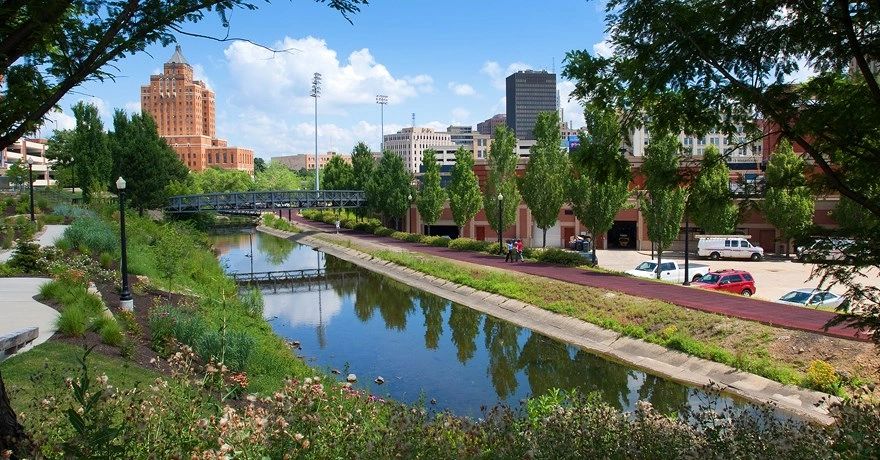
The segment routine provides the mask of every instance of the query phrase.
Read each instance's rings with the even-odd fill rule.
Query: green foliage
[[[19,189],[28,183],[28,168],[22,159],[9,165],[5,175],[8,177],[10,184]]]
[[[392,236],[395,232],[395,230],[380,226],[375,229],[373,233],[378,236]]]
[[[648,229],[648,236],[658,247],[658,260],[663,252],[678,235],[685,205],[686,193],[678,184],[678,157],[680,145],[677,136],[669,134],[662,135],[657,133],[647,148],[642,170],[645,177],[646,189],[648,196],[642,198],[640,204]]]
[[[392,220],[396,223],[405,213],[410,204],[408,197],[413,193],[410,185],[411,175],[405,168],[402,158],[398,155],[387,150],[381,158],[371,179],[366,188],[367,198],[373,208],[381,214],[385,220]]]
[[[772,156],[767,166],[766,176],[767,184],[763,208],[764,214],[769,222],[779,230],[786,241],[792,238],[803,236],[812,223],[815,203],[813,195],[805,184],[805,162],[795,154],[790,144],[782,141]]]
[[[421,179],[419,189],[416,198],[416,203],[419,213],[424,224],[429,226],[434,224],[440,216],[446,199],[444,190],[440,187],[440,167],[436,160],[436,152],[432,149],[428,149],[423,152],[422,164],[424,168],[424,173]]]
[[[302,186],[299,176],[281,163],[272,160],[266,167],[265,164],[259,172],[255,170],[254,189],[264,191],[289,190],[299,190]],[[257,160],[263,159],[255,158],[255,167]]]
[[[708,234],[729,234],[734,231],[739,215],[739,209],[733,201],[729,183],[729,167],[715,145],[709,145],[705,150],[699,171],[689,189],[688,206],[687,212],[689,217]]]
[[[174,151],[158,134],[156,123],[148,113],[135,113],[130,116],[120,109],[116,109],[113,119],[114,130],[109,136],[110,150],[113,161],[113,178],[123,177],[126,181],[126,198],[132,207],[142,212],[146,209],[161,208],[167,199],[166,190],[172,181],[185,181],[189,171]]]
[[[52,213],[67,218],[76,219],[84,217],[96,217],[95,212],[89,209],[65,203],[61,203],[54,206]]]
[[[452,240],[447,236],[424,236],[421,241],[422,243],[430,246],[441,247],[447,247]]]
[[[807,380],[810,386],[818,390],[833,394],[837,393],[840,386],[840,379],[833,366],[826,362],[821,360],[814,360],[810,362],[807,371]]]
[[[403,240],[410,234],[406,232],[396,231],[390,235],[393,239]]]
[[[193,183],[190,193],[196,194],[201,193],[224,192],[238,192],[251,190],[255,187],[253,180],[247,171],[223,169],[216,167],[211,167],[202,171],[189,173]]]
[[[448,247],[452,249],[470,251],[485,251],[489,247],[491,243],[483,241],[479,241],[469,238],[460,237],[460,238],[453,239],[448,243]]]
[[[545,263],[550,263],[567,266],[577,266],[586,264],[586,260],[577,253],[556,248],[549,248],[540,252],[537,257],[537,261]]]
[[[572,152],[573,161],[571,173],[568,178],[568,187],[567,194],[575,216],[587,227],[592,235],[602,235],[607,233],[611,228],[618,212],[626,202],[629,194],[628,186],[631,178],[630,164],[619,150],[622,141],[621,128],[617,114],[612,111],[604,111],[592,104],[585,109],[585,118],[589,134],[580,136],[580,146]]]
[[[89,317],[88,313],[81,307],[77,306],[71,306],[62,310],[56,320],[55,325],[56,329],[63,334],[70,337],[80,337],[85,334],[88,325]]]
[[[291,233],[299,233],[301,230],[289,221],[283,218],[281,218],[272,213],[265,213],[261,215],[262,225]]]
[[[0,248],[5,249],[9,249],[12,245],[14,241],[15,237],[15,231],[13,225],[4,225],[2,229],[2,237],[0,237]]]
[[[447,191],[448,199],[454,222],[459,229],[459,236],[462,229],[480,210],[482,203],[478,181],[473,171],[474,162],[472,152],[459,147],[455,154],[456,162],[453,167]]]
[[[99,326],[97,327],[97,331],[101,338],[101,341],[106,344],[111,346],[118,347],[122,345],[124,338],[122,327],[116,320],[110,317],[105,317],[103,316],[99,318],[105,320],[100,322]]]
[[[244,306],[248,314],[256,318],[263,318],[264,300],[261,291],[257,288],[253,287],[240,293],[240,301]]]
[[[266,163],[264,159],[259,157],[254,157],[254,171],[255,175],[262,173],[266,171],[267,167]]]
[[[488,179],[483,190],[483,207],[491,227],[498,233],[512,225],[516,219],[516,211],[520,205],[521,197],[516,182],[515,174],[517,161],[516,148],[516,140],[514,132],[499,124],[496,128],[494,140],[490,148],[487,160],[488,174]],[[499,205],[503,206],[500,223],[499,220]],[[498,196],[503,195],[503,200],[499,203]]]
[[[560,147],[562,140],[559,117],[557,112],[541,112],[538,116],[535,128],[536,144],[532,149],[525,174],[518,183],[523,199],[531,210],[535,225],[543,231],[542,247],[546,246],[546,231],[557,222],[560,209],[566,198],[566,179],[570,176],[568,156]]]
[[[322,188],[326,190],[352,190],[355,184],[354,173],[351,165],[345,162],[341,156],[334,155],[327,163],[322,172]]]
[[[17,241],[11,257],[7,262],[8,266],[22,273],[33,274],[43,273],[47,268],[44,261],[41,257],[41,250],[38,244],[26,238],[20,238]]]
[[[70,139],[66,144],[73,159],[77,184],[83,191],[83,200],[88,204],[92,199],[94,194],[106,189],[111,180],[113,161],[109,147],[108,138],[96,106],[80,101],[73,106],[72,110],[76,119],[76,126]]]
[[[64,231],[64,238],[72,247],[81,248],[86,248],[91,252],[96,254],[105,253],[115,253],[118,251],[119,241],[114,229],[105,221],[97,217],[89,216],[78,218]]]

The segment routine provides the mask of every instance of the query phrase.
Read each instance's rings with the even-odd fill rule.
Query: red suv
[[[694,286],[706,289],[725,291],[746,296],[751,296],[756,292],[754,280],[751,274],[745,271],[728,269],[711,272],[705,275],[700,279],[692,283]]]

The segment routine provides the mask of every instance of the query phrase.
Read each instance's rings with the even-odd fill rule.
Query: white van
[[[731,258],[750,259],[754,261],[759,261],[763,258],[764,250],[759,246],[754,246],[748,241],[749,235],[700,235],[698,245],[698,255],[702,257],[707,257],[713,260],[717,260],[721,258]]]

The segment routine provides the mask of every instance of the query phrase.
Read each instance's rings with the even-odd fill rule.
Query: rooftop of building
[[[179,44],[175,46],[175,51],[171,57],[166,63],[169,64],[181,64],[190,65],[186,60],[182,54],[182,49]]]

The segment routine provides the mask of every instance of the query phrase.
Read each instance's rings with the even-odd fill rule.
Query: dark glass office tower
[[[556,110],[556,75],[545,71],[526,70],[517,72],[506,78],[506,118],[507,126],[515,132],[516,137],[520,140],[535,139],[534,132],[537,115],[541,112]]]

